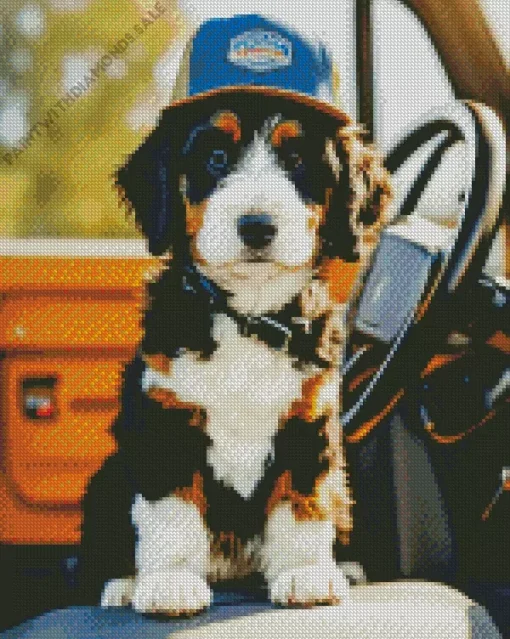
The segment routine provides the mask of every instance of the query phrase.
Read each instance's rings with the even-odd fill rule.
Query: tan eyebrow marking
[[[271,143],[273,147],[277,148],[281,146],[284,140],[298,137],[302,135],[302,128],[299,122],[295,120],[291,120],[287,121],[282,121],[276,125],[271,134]]]
[[[212,117],[211,123],[217,128],[232,136],[233,140],[237,143],[241,137],[241,126],[238,117],[231,111],[221,111]]]

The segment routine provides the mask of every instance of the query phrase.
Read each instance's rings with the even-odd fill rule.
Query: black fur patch
[[[170,268],[162,273],[158,280],[148,285],[149,307],[144,315],[143,322],[144,335],[142,343],[142,351],[148,354],[161,353],[172,358],[178,355],[181,349],[187,349],[198,352],[207,357],[215,350],[216,345],[212,337],[213,319],[213,306],[214,298],[209,290],[203,286],[197,273],[190,270],[178,270]],[[228,295],[218,290],[218,295],[223,303]]]
[[[219,181],[226,176],[235,166],[240,154],[240,145],[236,144],[229,134],[210,124],[203,124],[192,130],[183,150],[182,172],[186,177],[186,194],[192,204],[197,204],[208,198],[217,186]]]

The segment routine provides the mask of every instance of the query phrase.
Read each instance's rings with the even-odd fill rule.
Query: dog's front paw
[[[279,574],[270,585],[270,597],[272,602],[283,605],[294,605],[337,604],[348,597],[349,589],[349,582],[335,562],[325,564],[319,564],[290,569]]]
[[[133,598],[135,582],[133,577],[121,578],[111,580],[107,582],[103,589],[100,603],[101,607],[119,607],[128,606],[131,602]]]
[[[189,615],[197,613],[208,607],[212,600],[212,593],[206,581],[200,576],[186,570],[174,570],[140,574],[136,579],[134,595],[132,601],[132,606],[137,612],[152,613],[160,613],[173,616],[182,615]]]

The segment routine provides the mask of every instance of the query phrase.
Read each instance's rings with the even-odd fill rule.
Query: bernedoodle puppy
[[[186,96],[164,109],[157,127],[117,173],[116,181],[161,267],[148,286],[141,344],[124,373],[120,412],[111,429],[119,447],[92,479],[83,503],[82,580],[89,601],[101,601],[103,606],[131,605],[136,610],[174,615],[195,613],[211,604],[211,582],[260,573],[265,577],[272,602],[283,604],[339,603],[348,594],[348,581],[334,560],[334,541],[347,542],[351,526],[351,500],[344,461],[341,425],[341,380],[347,293],[343,274],[355,261],[363,271],[376,242],[390,195],[389,181],[377,155],[348,116],[322,98],[318,87],[306,87],[307,78],[282,76],[298,65],[320,84],[332,74],[325,57],[294,33],[255,15],[206,22],[188,49]]]

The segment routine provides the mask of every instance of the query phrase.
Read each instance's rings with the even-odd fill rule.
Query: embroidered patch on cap
[[[230,49],[228,55],[229,61],[236,65],[244,67],[254,71],[263,72],[290,65],[292,57],[292,45],[290,41],[276,32],[265,31],[261,29],[254,29],[256,30],[247,31],[230,40]]]

